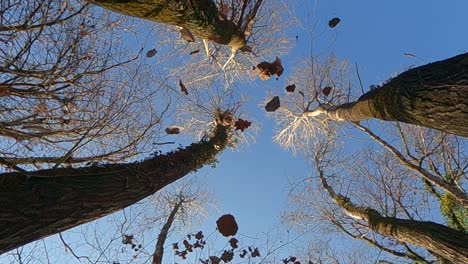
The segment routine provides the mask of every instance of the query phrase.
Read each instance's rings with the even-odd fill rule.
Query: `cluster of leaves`
[[[187,239],[184,239],[182,243],[185,248],[184,250],[178,250],[180,249],[178,243],[173,243],[172,246],[175,255],[185,260],[187,258],[187,254],[193,252],[194,249],[203,249],[206,244],[202,231],[200,231],[195,234],[189,234],[187,235]],[[191,241],[193,237],[195,240],[192,244],[190,241],[190,239]]]
[[[198,259],[203,264],[211,264],[228,263],[234,260],[236,255],[243,259],[248,257],[253,258],[260,257],[260,252],[258,248],[250,246],[240,249],[238,244],[239,240],[234,237],[231,237],[228,241],[229,249],[225,249],[218,255],[212,255],[204,259]],[[196,249],[203,249],[206,244],[202,231],[200,231],[195,234],[188,234],[186,239],[184,239],[182,243],[185,249],[180,251],[178,243],[174,243],[172,246],[174,250],[174,254],[186,261],[188,253],[192,253]],[[220,217],[216,222],[218,231],[225,237],[233,236],[237,234],[238,226],[234,216],[230,214],[227,214]],[[192,238],[196,239],[192,244],[191,242]]]
[[[198,259],[203,264],[211,264],[228,263],[234,260],[235,256],[237,255],[241,258],[251,257],[252,258],[260,257],[260,252],[258,248],[250,246],[240,249],[239,248],[238,241],[235,237],[231,237],[228,242],[230,248],[224,250],[218,255],[212,255],[204,259]],[[180,250],[178,243],[175,243],[171,246],[174,250],[174,254],[184,260],[187,260],[187,255],[197,249],[203,249],[206,244],[202,231],[200,231],[195,234],[188,234],[186,239],[184,239],[182,243],[185,249],[184,250]],[[194,242],[191,242],[192,238],[196,238]]]

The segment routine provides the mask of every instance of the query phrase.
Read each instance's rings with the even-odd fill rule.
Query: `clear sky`
[[[260,128],[256,136],[256,141],[237,151],[227,150],[218,157],[219,162],[214,169],[208,167],[198,171],[197,175],[205,175],[210,188],[214,191],[220,212],[211,214],[201,226],[195,225],[193,231],[203,230],[208,233],[214,230],[216,219],[223,214],[230,213],[236,217],[241,234],[252,237],[261,237],[263,233],[271,232],[279,222],[279,214],[286,204],[288,190],[291,178],[307,177],[310,173],[308,164],[300,157],[296,157],[272,142],[273,121],[265,116],[264,109],[258,106],[259,102],[264,100],[266,91],[279,94],[283,93],[285,82],[292,69],[301,58],[310,56],[311,46],[310,36],[307,30],[307,11],[311,15],[310,20],[314,23],[318,23],[316,32],[324,32],[314,40],[314,51],[315,55],[325,52],[349,61],[351,65],[358,64],[364,87],[379,83],[412,66],[420,65],[454,56],[468,51],[468,1],[464,0],[437,1],[433,0],[403,0],[385,1],[365,0],[355,1],[333,0],[312,1],[302,0],[288,0],[293,3],[293,10],[304,24],[302,29],[293,24],[288,33],[288,37],[292,45],[289,54],[281,56],[285,70],[284,75],[277,80],[257,81],[255,86],[242,88],[249,92],[248,114],[256,119]],[[329,29],[326,22],[333,17],[338,17],[342,20],[335,29]],[[406,52],[418,57],[405,56]],[[170,237],[168,244],[173,241]]]

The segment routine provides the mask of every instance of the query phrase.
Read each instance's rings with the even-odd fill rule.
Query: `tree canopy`
[[[50,239],[43,238],[56,234],[63,249],[60,254],[93,263],[149,262],[162,263],[169,258],[188,263],[225,263],[239,261],[259,263],[373,262],[378,261],[418,263],[468,263],[467,125],[468,121],[468,52],[437,59],[422,59],[411,53],[403,53],[418,62],[406,68],[393,67],[378,84],[365,89],[360,69],[374,65],[353,65],[339,57],[340,32],[349,32],[347,19],[337,15],[319,16],[318,2],[312,7],[307,2],[296,11],[297,3],[256,0],[193,0],[171,1],[147,0],[44,0],[36,1],[0,0],[0,205],[0,252],[2,260],[23,263],[23,258],[45,259],[52,263],[49,257]],[[220,155],[227,148],[241,150],[258,137],[268,135],[273,122],[273,140],[308,169],[289,179],[288,204],[283,210],[277,237],[242,234],[246,217],[240,212],[216,212],[218,233],[227,239],[220,248],[216,237],[201,231],[187,230],[195,220],[187,216],[205,211],[194,203],[211,195],[188,176],[210,166],[216,171],[218,162],[236,162],[231,153]],[[267,172],[279,164],[290,164],[290,158],[277,158],[273,152],[264,149],[253,158],[233,166],[244,167],[247,175],[264,160],[269,161],[260,175],[250,175],[263,181],[259,186],[241,176],[219,179],[230,185],[232,203],[244,203],[243,190],[255,190],[259,196],[242,209],[256,211],[252,224],[261,220],[261,196],[279,182]],[[103,218],[95,231],[86,230],[91,221]],[[74,232],[64,232],[75,227],[81,228],[81,242]],[[183,189],[173,183],[185,180]]]

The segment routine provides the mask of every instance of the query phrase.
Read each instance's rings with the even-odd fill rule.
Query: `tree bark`
[[[176,217],[176,215],[179,209],[180,208],[184,201],[182,197],[179,197],[177,202],[174,206],[167,219],[166,222],[162,228],[158,237],[154,253],[153,254],[153,264],[162,264],[162,262],[164,251],[164,246],[169,230],[171,227]]]
[[[0,250],[0,254],[25,244],[94,220],[122,209],[156,192],[165,186],[215,160],[215,156],[226,147],[229,142],[231,127],[218,124],[209,140],[203,140],[182,149],[135,163],[124,163],[78,168],[61,168],[35,171],[31,172],[16,172],[0,174]]]
[[[343,208],[348,215],[366,221],[370,229],[384,236],[396,239],[401,242],[409,243],[426,249],[455,263],[468,263],[468,234],[437,223],[426,221],[421,221],[402,219],[391,217],[384,217],[375,210],[371,208],[354,206],[346,197],[341,196],[338,200],[336,196],[334,201],[338,201],[338,205]]]
[[[221,20],[219,12],[213,0],[181,0],[177,1],[163,0],[86,0],[93,4],[98,5],[106,9],[126,15],[165,24],[179,26],[189,30],[194,35],[203,39],[207,39],[217,43],[230,46],[238,49],[244,46],[246,42],[245,36],[231,20]]]
[[[390,80],[379,88],[371,91],[363,95],[355,102],[348,103],[335,107],[322,106],[315,110],[305,113],[312,117],[323,113],[333,120],[359,121],[371,118],[375,118],[387,121],[397,121],[436,129],[468,138],[468,52],[451,58],[411,69]]]
[[[316,165],[322,185],[335,203],[350,217],[367,222],[370,229],[384,236],[415,245],[425,249],[455,263],[468,263],[468,234],[448,227],[443,225],[432,222],[401,219],[393,217],[384,217],[377,211],[371,208],[358,206],[354,205],[348,197],[335,193],[332,187],[328,185],[322,170],[318,165],[320,161],[316,158]]]

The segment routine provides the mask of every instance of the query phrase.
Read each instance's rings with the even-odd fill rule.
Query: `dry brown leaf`
[[[242,130],[240,131],[244,132],[244,130],[251,126],[251,122],[238,118],[240,119],[236,120],[234,126],[235,126],[235,130]]]
[[[268,62],[261,62],[261,63],[257,65],[256,70],[261,80],[267,80],[271,77],[270,76],[275,74],[279,77],[283,73],[284,69],[282,66],[281,61],[277,56],[276,60],[270,63]]]
[[[280,106],[280,101],[279,96],[275,96],[266,104],[265,109],[268,112],[273,112],[277,110]]]
[[[181,90],[181,92],[182,92],[186,95],[190,94],[188,92],[188,91],[185,86],[182,82],[180,78],[179,80],[179,86]]]
[[[216,222],[218,230],[222,235],[226,237],[235,235],[236,234],[238,230],[238,226],[236,222],[234,217],[230,214],[226,214],[226,215],[221,216]]]
[[[199,49],[198,49],[193,51],[192,51],[188,54],[191,55],[201,52],[200,51]]]
[[[290,84],[292,85],[287,85],[285,89],[286,89],[287,92],[292,93],[295,91],[296,85],[294,84]]]
[[[341,19],[337,17],[334,18],[330,20],[329,20],[328,24],[330,28],[333,28],[337,26],[338,24],[339,22],[340,24]]]
[[[328,96],[332,90],[332,87],[328,86],[322,89],[322,93],[326,96]]]
[[[171,135],[180,134],[180,133],[182,129],[181,127],[177,126],[168,126],[165,130],[166,133]]]
[[[150,50],[146,53],[146,57],[149,58],[155,56],[157,52],[156,49],[152,49]]]

